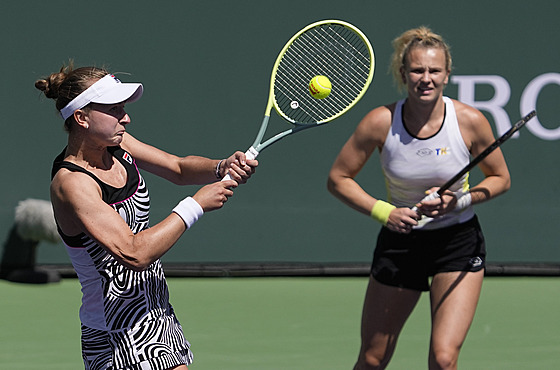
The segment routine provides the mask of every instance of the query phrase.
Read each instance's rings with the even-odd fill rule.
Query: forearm
[[[476,204],[485,202],[506,192],[510,187],[510,182],[509,177],[505,178],[500,176],[490,176],[487,177],[477,185],[470,189],[472,200],[472,204]]]
[[[180,159],[179,164],[180,171],[176,181],[173,181],[179,185],[199,185],[206,184],[217,181],[219,179],[223,176],[225,161],[196,156],[187,156]]]
[[[330,193],[347,205],[361,213],[369,216],[376,200],[376,199],[371,196],[352,178],[336,178],[330,177],[327,186]]]
[[[145,269],[155,261],[163,256],[177,241],[187,228],[188,229],[202,216],[204,212],[201,206],[192,198],[188,197],[179,203],[168,217],[153,227],[149,228],[129,237],[127,241],[122,242],[118,245],[114,245],[112,249],[114,256],[124,265],[136,271],[140,271]]]
[[[186,229],[185,225],[179,216],[172,214],[165,219],[153,227],[151,227],[131,237],[131,239],[126,248],[119,249],[115,256],[120,263],[135,271],[141,271],[145,269],[171,249]]]

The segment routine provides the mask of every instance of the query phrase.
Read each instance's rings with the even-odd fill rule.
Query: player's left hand
[[[234,180],[240,184],[246,183],[247,181],[256,170],[259,162],[255,159],[247,159],[245,153],[237,151],[225,160],[225,164],[224,175],[229,173],[230,177]]]
[[[443,195],[430,200],[423,200],[417,204],[416,204],[419,214],[429,217],[433,218],[440,217],[451,211],[456,207],[457,201],[456,195],[450,190],[446,190]],[[426,192],[427,196],[428,195],[435,192],[439,190],[439,187],[433,187]]]

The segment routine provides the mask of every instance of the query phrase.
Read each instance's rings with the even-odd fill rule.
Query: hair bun
[[[47,98],[53,99],[57,99],[59,95],[59,89],[66,76],[64,73],[53,73],[48,77],[44,79],[40,79],[35,82],[35,87],[39,90],[43,92]]]
[[[47,78],[40,79],[35,82],[35,87],[44,93],[46,97],[54,100],[58,99],[59,95],[60,86],[64,81],[73,68],[73,64],[71,61],[68,66],[63,66],[59,72],[52,73]]]

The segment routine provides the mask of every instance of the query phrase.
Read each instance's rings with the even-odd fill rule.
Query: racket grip
[[[254,159],[258,156],[259,152],[252,146],[245,152],[246,159],[250,160]],[[223,178],[221,181],[231,180],[231,177],[228,172]]]
[[[420,202],[432,200],[439,198],[439,194],[436,190],[435,192],[433,192],[424,197]],[[418,209],[415,205],[414,207],[413,205],[412,210],[416,212]]]

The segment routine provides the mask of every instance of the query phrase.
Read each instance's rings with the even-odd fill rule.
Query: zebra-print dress
[[[144,271],[136,272],[124,267],[109,254],[106,249],[84,233],[74,236],[67,236],[58,229],[81,284],[83,294],[80,318],[82,325],[82,353],[86,369],[165,369],[182,364],[190,364],[192,360],[190,345],[185,338],[169,302],[169,293],[160,260],[155,261]],[[127,170],[127,184],[121,188],[115,188],[103,182],[90,172],[72,163],[63,161],[65,150],[56,158],[53,165],[52,178],[60,168],[86,173],[95,180],[101,188],[103,200],[115,209],[135,234],[149,227],[149,196],[147,187],[131,155],[119,147],[112,147],[108,150]]]

